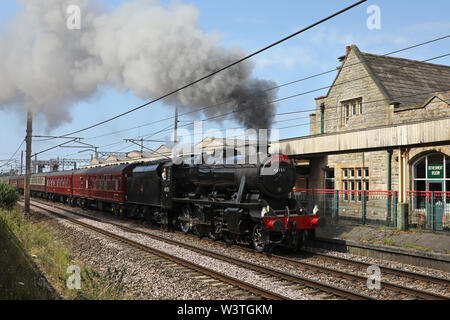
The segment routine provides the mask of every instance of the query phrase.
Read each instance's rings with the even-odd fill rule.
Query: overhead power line
[[[450,35],[447,35],[407,47],[387,53],[381,56],[386,56],[415,48],[445,39],[450,38]],[[331,88],[338,85],[343,85],[340,83],[300,93],[272,101],[270,103],[278,102],[290,99],[311,93]],[[175,118],[172,116],[159,120],[155,121],[139,126],[114,132],[91,138],[85,140],[89,140],[114,134],[123,132],[134,129],[169,120]],[[336,68],[328,71],[320,73],[307,77],[293,81],[271,88],[264,90],[267,91],[282,87],[291,84],[307,80],[318,76],[337,71]],[[228,100],[214,105],[180,114],[180,116],[184,116],[210,108],[214,108],[229,102]],[[285,115],[309,112],[315,111],[315,109],[310,109],[308,110],[303,110],[276,114],[275,116],[281,115]],[[203,120],[201,121],[206,121],[219,118],[237,112],[233,111],[225,114],[217,115]],[[447,54],[422,61],[425,62],[449,56],[450,54]],[[343,67],[344,69],[363,62],[356,62]],[[153,135],[170,130],[163,129],[152,134]],[[189,123],[180,127],[186,127],[193,124]],[[347,81],[350,82],[360,80],[360,78]],[[58,145],[49,150],[59,147]],[[59,138],[64,137],[64,136],[59,136]],[[326,107],[329,109],[332,107]]]
[[[183,90],[194,85],[215,75],[221,72],[245,61],[265,51],[286,41],[331,19],[358,6],[367,1],[368,0],[361,0],[321,20],[314,23],[309,26],[298,31],[288,36],[265,47],[244,57],[243,58],[232,63],[198,79],[183,86],[146,103],[120,114],[87,127],[67,134],[61,135],[63,137],[79,133],[99,126],[119,118],[162,100]]]
[[[304,92],[275,100],[267,103],[273,103],[286,100],[291,98],[300,96],[326,89],[330,89],[334,87],[340,86],[356,81],[364,79],[370,77],[369,75],[339,83],[336,83],[332,85]],[[450,52],[449,54],[439,55],[439,56],[423,60],[422,62],[426,62],[438,59],[445,57],[450,56]],[[224,114],[205,119],[200,121],[207,121],[221,117],[229,115],[231,113],[226,113]],[[411,97],[424,94],[433,93],[434,92],[429,92],[409,95],[405,97]],[[339,105],[335,106],[328,106],[327,109],[328,110],[335,108],[342,107]],[[195,122],[190,123],[185,125],[180,126],[180,128],[190,126]],[[400,66],[402,67],[397,68],[395,72],[399,71],[401,69],[405,66]],[[302,110],[295,113],[304,113],[306,110]],[[404,97],[397,97],[394,99],[402,98],[406,98]],[[315,109],[310,109],[311,112],[315,111]],[[163,130],[159,132],[163,132],[167,130]],[[368,101],[364,103],[369,103]],[[294,114],[293,112],[289,114]]]
[[[317,77],[334,72],[338,72],[336,68],[330,70],[299,79],[288,82],[265,90],[263,91],[265,92],[273,90],[290,85],[308,80]],[[128,131],[140,128],[165,121],[174,119],[174,116],[169,116],[169,117],[154,121],[146,123],[142,125],[129,128],[109,133],[103,134],[99,136],[85,139],[90,140],[111,135]],[[381,55],[383,56],[387,56],[422,46],[435,42],[450,38],[450,35],[446,35],[441,37],[400,49]],[[209,109],[217,108],[223,105],[231,102],[231,100],[227,100],[210,106],[208,106],[180,114],[179,117],[190,115],[194,113],[200,112]],[[331,88],[332,86],[328,86],[316,89],[304,92],[298,95],[295,95],[275,100],[269,103],[274,103],[294,98],[299,96],[308,94]],[[275,116],[282,115],[300,113],[311,111],[315,110],[304,110],[288,113],[281,113],[275,114]],[[347,68],[363,63],[364,62],[359,61],[354,63],[349,64],[342,67],[342,69]],[[440,56],[422,62],[429,61],[436,59],[444,57]],[[256,97],[256,95],[252,95],[245,98],[251,100],[252,97]],[[360,80],[358,79],[348,81],[350,82]],[[220,115],[216,117],[223,117]]]

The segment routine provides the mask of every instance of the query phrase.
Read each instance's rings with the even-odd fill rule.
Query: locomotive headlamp
[[[263,207],[261,211],[261,217],[263,217],[268,213],[270,212],[270,206],[265,206],[267,207]]]
[[[266,207],[263,207],[261,211],[261,217],[264,217],[265,216],[267,212]]]

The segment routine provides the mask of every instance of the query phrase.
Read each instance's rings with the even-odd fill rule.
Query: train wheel
[[[264,228],[261,224],[256,224],[253,230],[252,236],[252,240],[254,248],[257,252],[263,252],[267,249],[266,238]]]
[[[306,235],[305,231],[303,230],[297,230],[296,232],[292,234],[291,247],[294,252],[297,252],[302,246],[304,242]]]
[[[201,239],[204,235],[200,228],[197,226],[193,226],[192,228],[193,234],[200,238]]]
[[[112,207],[112,211],[114,215],[114,216],[118,217],[119,215],[119,207],[117,205],[113,205]]]
[[[208,237],[210,240],[215,241],[219,240],[220,236],[220,228],[216,226],[212,226],[209,231],[208,233]]]
[[[190,206],[184,206],[182,209],[181,217],[179,217],[183,220],[179,220],[180,228],[183,233],[188,234],[190,230],[190,221],[192,214],[192,210]]]
[[[236,241],[235,237],[230,233],[228,232],[224,232],[223,234],[223,238],[226,244],[230,246],[233,245]]]

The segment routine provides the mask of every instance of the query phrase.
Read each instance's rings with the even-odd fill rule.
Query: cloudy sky
[[[6,65],[0,66],[0,83],[7,88],[0,92],[0,159],[9,159],[25,136],[26,117],[23,109],[30,103],[22,91],[33,91],[33,96],[42,96],[34,123],[34,134],[62,135],[74,131],[124,112],[164,93],[172,84],[180,85],[185,79],[181,76],[176,76],[181,82],[170,83],[166,86],[160,85],[167,77],[158,78],[172,64],[160,65],[161,57],[148,59],[144,53],[141,60],[151,65],[129,64],[127,59],[102,62],[101,73],[90,72],[99,67],[95,62],[84,69],[82,76],[65,68],[64,63],[80,55],[69,50],[84,50],[94,57],[93,61],[106,58],[105,48],[122,53],[122,48],[127,45],[127,58],[134,50],[140,52],[147,50],[140,39],[149,39],[144,28],[167,30],[184,18],[191,31],[200,39],[200,47],[209,49],[195,51],[189,61],[199,70],[209,63],[202,63],[212,52],[225,60],[258,50],[353,3],[353,1],[248,0],[244,1],[228,0],[160,1],[161,13],[148,24],[140,17],[123,7],[133,8],[132,4],[146,1],[131,1],[109,0],[104,3],[80,0],[74,2],[90,2],[82,12],[81,29],[99,25],[97,21],[103,21],[108,27],[80,42],[80,46],[65,45],[56,52],[67,60],[56,58],[51,70],[28,62],[38,59],[34,47],[40,38],[34,35],[33,24],[49,20],[45,13],[58,12],[59,8],[33,8],[31,16],[23,13],[32,11],[27,1],[2,0],[0,6],[0,55]],[[235,78],[253,83],[255,78],[268,83],[282,84],[333,69],[339,65],[337,58],[345,53],[345,46],[355,44],[364,52],[382,54],[450,34],[450,2],[443,0],[432,0],[428,2],[398,0],[394,1],[371,1],[255,57],[250,64],[235,74]],[[164,130],[172,125],[172,120],[150,123],[173,115],[172,105],[183,103],[196,94],[197,109],[216,100],[203,97],[210,92],[202,87],[199,92],[190,92],[177,100],[154,104],[124,117],[78,135],[105,151],[130,151],[136,148],[122,139],[144,137],[157,140],[171,139],[171,130]],[[280,128],[280,138],[308,135],[308,112],[315,107],[314,98],[325,94],[324,90],[282,101],[275,105],[274,114],[305,110],[305,113],[275,116],[272,128]],[[276,94],[277,99],[331,85],[335,73],[281,88]],[[450,53],[450,38],[430,45],[400,53],[399,57],[420,60]],[[90,158],[90,153],[80,153],[76,150],[59,148],[44,154],[40,158]],[[381,10],[381,30],[369,30],[366,23],[369,16],[367,8],[376,4]],[[223,129],[241,127],[240,121],[230,117],[222,121],[205,123],[203,127]],[[180,117],[180,126],[218,114],[198,112]],[[58,144],[54,141],[34,142],[33,153]],[[123,27],[136,42],[124,40],[119,36]],[[15,30],[14,22],[25,18],[29,23]],[[181,15],[165,13],[174,7],[182,8]],[[219,90],[226,79],[220,79],[212,83]],[[434,62],[449,65],[450,59],[444,58]],[[160,142],[146,143],[148,148],[157,148]],[[239,91],[229,84],[231,95]],[[31,39],[30,46],[24,45],[26,36]],[[216,54],[215,47],[220,47],[221,53]],[[44,50],[41,59],[48,59]],[[49,100],[41,92],[48,92]],[[192,72],[181,68],[181,73]],[[82,83],[75,81],[79,75]],[[73,93],[65,91],[73,87]],[[219,66],[215,64],[205,69]],[[45,49],[47,44],[40,45]]]

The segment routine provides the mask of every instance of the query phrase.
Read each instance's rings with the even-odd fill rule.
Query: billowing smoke
[[[76,102],[88,99],[94,95],[100,86],[111,86],[119,90],[130,90],[143,99],[154,98],[184,85],[245,56],[245,52],[239,49],[226,49],[218,45],[220,38],[218,34],[205,34],[198,26],[199,12],[193,5],[174,3],[165,8],[156,0],[137,0],[123,4],[113,11],[106,10],[101,2],[85,0],[20,0],[21,10],[6,24],[0,37],[0,107],[11,106],[21,106],[46,117],[48,128],[54,128],[65,122],[70,122],[70,108]],[[233,111],[234,119],[247,128],[270,128],[275,108],[271,102],[276,96],[276,90],[267,90],[275,86],[273,82],[252,78],[253,63],[246,61],[175,95],[163,102],[171,106],[177,106],[186,111],[224,103],[218,107],[202,110],[205,116],[213,117]],[[67,27],[67,8],[71,5],[77,5],[81,10],[81,28],[75,31]],[[223,121],[225,117],[215,120]]]

